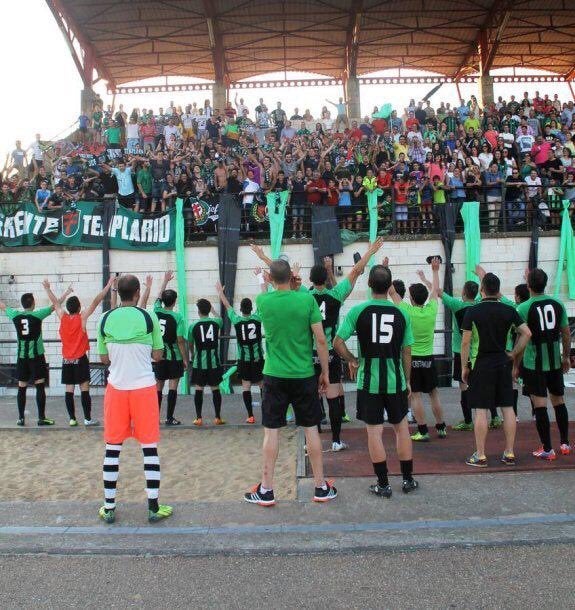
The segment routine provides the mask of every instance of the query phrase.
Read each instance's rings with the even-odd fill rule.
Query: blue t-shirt
[[[51,193],[51,191],[47,189],[37,189],[36,193],[36,197],[37,201],[41,208],[44,208],[48,198],[50,197]]]
[[[134,193],[134,189],[132,177],[132,172],[130,167],[126,167],[123,172],[116,168],[112,168],[112,174],[116,177],[118,184],[118,191],[119,195],[123,196],[127,196]]]

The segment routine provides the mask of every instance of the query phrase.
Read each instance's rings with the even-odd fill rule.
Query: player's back
[[[219,356],[218,352],[219,344],[219,332],[223,321],[219,318],[202,318],[192,324],[189,333],[189,340],[193,343],[194,349],[194,358],[193,367],[198,368],[207,369],[219,366]]]
[[[240,360],[249,361],[254,361],[263,359],[262,338],[262,325],[260,317],[256,314],[252,314],[245,316],[240,316],[236,315],[232,321],[235,329],[238,348],[238,356]]]

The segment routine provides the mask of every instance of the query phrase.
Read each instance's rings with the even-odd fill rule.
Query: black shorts
[[[437,388],[438,384],[437,372],[433,356],[413,356],[412,360],[410,378],[410,383],[412,392],[419,392],[428,393]]]
[[[286,414],[289,404],[293,407],[296,425],[304,427],[312,427],[320,424],[322,417],[317,380],[315,376],[299,379],[287,379],[264,375],[263,379],[262,400],[262,425],[267,428],[274,429],[286,426]]]
[[[90,372],[89,361],[87,355],[85,355],[80,358],[75,360],[63,360],[62,365],[61,383],[64,385],[78,385],[90,381]]]
[[[563,371],[559,369],[551,371],[538,371],[522,368],[522,377],[525,391],[528,395],[532,395],[538,397],[547,397],[548,393],[560,397],[564,396],[564,378]]]
[[[178,379],[182,377],[184,373],[183,361],[179,360],[170,360],[165,359],[153,363],[153,368],[156,379],[160,381],[164,381],[174,379]]]
[[[512,363],[508,362],[497,367],[490,366],[484,366],[476,362],[475,366],[470,373],[467,397],[469,407],[473,409],[486,409],[506,407],[512,407],[514,401],[512,371]]]
[[[31,381],[35,382],[41,379],[47,379],[47,365],[44,354],[33,358],[18,358],[16,368],[17,377],[19,382],[27,382]]]
[[[454,381],[462,382],[461,356],[461,353],[453,352],[453,372],[452,377]]]
[[[357,390],[357,415],[360,420],[369,425],[379,425],[384,423],[384,414],[387,413],[387,420],[392,424],[399,424],[406,416],[408,412],[408,398],[407,391],[394,394],[371,394],[364,390]]]
[[[202,369],[194,368],[192,369],[191,382],[192,384],[200,387],[204,387],[208,386],[213,387],[217,387],[222,381],[223,372],[221,366],[213,369]]]
[[[262,381],[263,377],[264,360],[252,361],[243,361],[239,360],[237,363],[237,371],[239,378],[243,381],[247,381],[253,383],[258,383]]]
[[[340,357],[335,351],[329,351],[329,380],[330,384],[336,384],[341,382],[342,374],[342,362]],[[321,372],[321,367],[318,356],[314,353],[314,362],[315,374],[318,378]]]
[[[121,206],[132,210],[135,204],[135,193],[132,193],[132,194],[125,196],[118,194],[118,202]]]

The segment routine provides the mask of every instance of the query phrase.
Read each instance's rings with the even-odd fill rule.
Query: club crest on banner
[[[61,220],[61,233],[66,237],[72,237],[76,235],[80,229],[81,211],[77,209],[71,209],[63,213]]]

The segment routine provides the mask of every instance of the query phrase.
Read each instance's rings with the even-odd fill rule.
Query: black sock
[[[346,396],[342,395],[338,397],[340,402],[340,410],[341,408],[342,417],[346,414],[345,405],[345,397]]]
[[[381,486],[385,486],[389,485],[387,464],[385,460],[381,462],[373,463],[373,468],[378,480],[378,484]]]
[[[74,393],[72,392],[65,392],[65,403],[69,418],[74,420],[76,419],[75,414]]]
[[[468,398],[468,392],[468,390],[461,391],[461,407],[465,424],[472,424],[472,414],[471,409],[468,405],[467,396]]]
[[[167,397],[167,419],[169,420],[173,419],[176,406],[177,398],[177,390],[173,390],[169,389]]]
[[[40,420],[45,419],[45,410],[46,400],[45,387],[44,383],[35,384],[36,390],[36,400],[38,412],[38,419]]]
[[[414,478],[412,477],[413,467],[413,459],[409,460],[400,460],[400,465],[402,476],[404,481],[410,481]]]
[[[91,404],[92,406],[91,397],[89,391],[81,391],[81,403],[84,415],[84,420],[91,421]]]
[[[531,412],[532,417],[536,416],[535,415],[535,409],[533,401],[531,397],[530,396]]]
[[[443,423],[435,424],[435,428],[437,431],[444,430],[445,430],[446,426],[445,422],[441,422]]]
[[[157,393],[158,401],[158,405],[160,411],[161,409],[163,395],[162,391],[158,391]]]
[[[17,405],[18,409],[19,419],[24,419],[25,415],[26,397],[26,392],[27,388],[25,387],[18,386],[17,401]]]
[[[203,390],[200,390],[196,389],[194,397],[195,411],[196,409],[196,416],[198,419],[202,417],[203,395]]]
[[[419,430],[420,434],[425,435],[429,433],[428,426],[426,425],[419,425],[418,423],[418,432]]]
[[[490,411],[491,419],[498,417],[497,409],[495,408],[490,408]]]
[[[221,412],[222,398],[221,393],[219,389],[215,389],[217,390],[212,390],[212,394],[213,402],[215,413],[215,417],[219,419],[221,416]]]
[[[551,442],[550,425],[547,408],[535,408],[535,420],[536,426],[544,451],[550,451],[552,447]]]
[[[518,410],[518,403],[519,393],[518,389],[514,389],[513,392],[513,408],[516,418],[517,416]]]
[[[329,415],[330,424],[332,435],[332,442],[340,443],[340,438],[342,423],[343,412],[341,409],[341,403],[338,396],[335,398],[327,398]]]
[[[252,395],[250,390],[242,391],[242,395],[245,407],[249,417],[252,417],[253,415],[252,399]]]
[[[554,406],[556,421],[559,430],[560,436],[560,444],[569,444],[569,421],[568,412],[566,407],[564,403]]]

